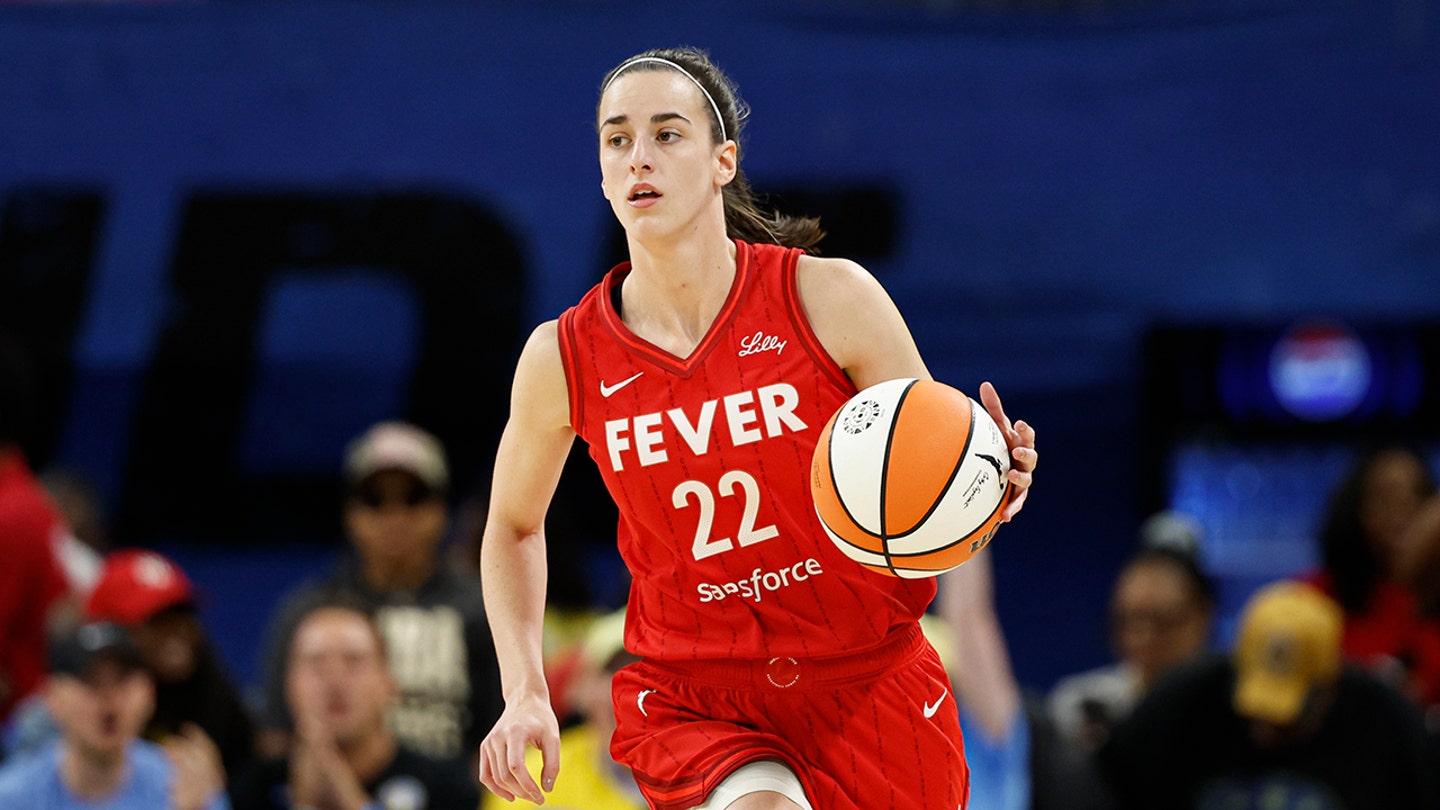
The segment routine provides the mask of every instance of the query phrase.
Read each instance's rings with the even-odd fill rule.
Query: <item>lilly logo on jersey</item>
[[[613,471],[623,470],[626,456],[633,453],[642,467],[666,462],[670,459],[669,448],[680,449],[675,436],[696,456],[704,455],[711,450],[717,411],[722,413],[726,430],[717,432],[723,437],[728,436],[731,446],[739,446],[778,436],[786,432],[800,432],[809,426],[794,413],[799,403],[799,392],[790,384],[778,383],[728,395],[720,399],[705,401],[693,416],[681,408],[607,421],[604,426],[606,444]]]
[[[782,353],[788,342],[772,335],[767,335],[762,331],[757,331],[754,335],[740,340],[741,350],[737,352],[737,357],[744,357],[763,352],[774,350],[777,356]]]

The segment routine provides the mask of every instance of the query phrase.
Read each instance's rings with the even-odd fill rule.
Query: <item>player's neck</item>
[[[687,355],[708,331],[730,293],[736,270],[736,246],[727,238],[701,240],[695,239],[659,246],[631,243],[631,271],[622,288],[622,320],[636,334],[681,356]]]

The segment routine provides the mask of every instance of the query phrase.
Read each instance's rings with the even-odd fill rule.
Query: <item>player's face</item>
[[[715,144],[712,137],[713,116],[708,101],[696,85],[677,71],[669,70],[631,70],[611,82],[599,104],[599,150],[603,191],[618,219],[634,239],[687,234],[707,215],[723,223],[722,187],[735,177],[735,143]]]
[[[341,743],[357,740],[383,727],[395,687],[373,628],[365,617],[348,610],[323,609],[309,615],[296,630],[292,645],[287,677],[287,699],[297,720],[322,730]]]
[[[47,689],[47,704],[67,743],[88,758],[112,759],[123,755],[126,745],[138,736],[154,709],[154,686],[148,674],[134,667],[111,660],[101,660],[93,665],[83,679],[67,676],[52,677]]]

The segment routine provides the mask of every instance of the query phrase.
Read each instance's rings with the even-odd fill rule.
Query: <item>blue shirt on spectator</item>
[[[58,741],[48,745],[33,754],[7,762],[0,770],[0,808],[24,808],[28,810],[165,810],[171,807],[169,794],[172,780],[171,763],[161,748],[149,742],[136,740],[126,750],[127,770],[113,795],[99,801],[87,801],[73,795],[60,774],[61,749]],[[206,810],[230,810],[227,797],[222,792],[206,806]]]

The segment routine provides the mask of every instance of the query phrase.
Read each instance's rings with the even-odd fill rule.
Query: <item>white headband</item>
[[[655,63],[671,67],[680,72],[694,84],[706,98],[714,113],[721,132],[722,142],[728,140],[725,123],[718,106],[708,90],[686,69],[678,63],[658,57],[637,57],[621,64],[611,75],[610,79],[601,90],[602,95],[608,88],[625,70],[634,65],[644,62]]]

